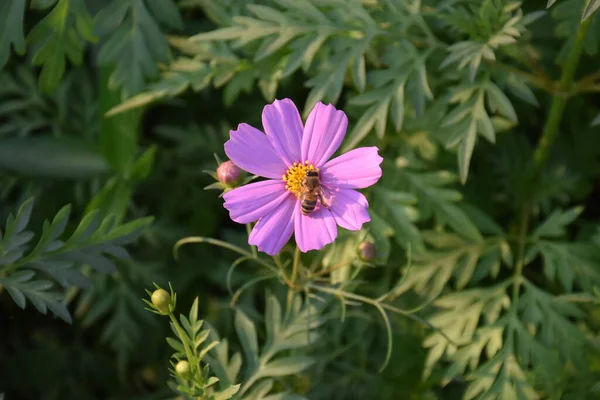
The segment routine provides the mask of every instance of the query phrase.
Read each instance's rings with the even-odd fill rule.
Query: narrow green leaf
[[[271,390],[273,388],[274,380],[272,379],[263,379],[260,383],[256,384],[248,394],[244,398],[244,400],[263,400]]]
[[[267,333],[267,342],[265,346],[267,347],[273,344],[276,340],[276,336],[279,332],[281,328],[281,307],[279,303],[274,295],[270,294],[266,299],[265,322],[266,329]]]
[[[176,3],[172,0],[146,0],[146,3],[153,16],[159,21],[172,29],[179,30],[183,30],[184,24]]]
[[[26,4],[26,0],[5,0],[0,6],[0,39],[0,70],[2,70],[10,58],[11,46],[18,55],[23,55],[25,51],[25,39],[23,35],[23,31],[24,13]]]
[[[103,239],[119,245],[131,243],[133,241],[141,234],[144,229],[154,221],[154,217],[144,217],[127,223],[123,225],[117,227],[109,232]]]
[[[192,326],[196,325],[196,324],[198,320],[198,315],[199,309],[198,311],[199,303],[199,299],[200,298],[196,297],[190,309],[189,315],[188,318],[189,321]]]
[[[518,121],[516,113],[510,101],[506,95],[493,83],[489,81],[486,86],[486,93],[488,104],[490,108],[494,112],[499,112],[499,113],[515,122]]]
[[[30,219],[33,206],[33,198],[30,198],[24,202],[19,209],[15,218],[15,227],[12,234],[17,234],[21,232],[26,228],[28,224]]]
[[[255,16],[263,20],[273,22],[278,24],[285,25],[289,24],[289,22],[285,15],[275,9],[270,7],[257,4],[249,4],[247,7]]]
[[[167,337],[166,340],[170,347],[173,348],[176,352],[180,353],[185,354],[185,352],[183,344],[178,340],[174,339],[170,337]]]
[[[533,233],[533,237],[552,237],[554,238],[563,236],[566,233],[565,228],[573,222],[583,211],[583,207],[580,206],[574,207],[566,211],[556,210],[545,220],[537,227]]]
[[[366,85],[366,66],[364,54],[362,54],[357,57],[353,59],[352,71],[352,75],[353,81],[355,85],[359,92],[364,92]]]
[[[582,18],[582,21],[584,21],[589,18],[590,18],[593,13],[599,8],[600,8],[600,0],[590,0],[587,4],[586,8],[584,10]]]
[[[226,389],[222,391],[218,392],[212,394],[212,398],[215,400],[227,400],[232,398],[239,390],[241,385],[237,384],[238,385],[233,385]]]
[[[99,215],[103,217],[111,215],[115,218],[115,223],[121,223],[125,217],[130,203],[133,190],[133,185],[125,180],[113,178],[108,181],[104,186],[89,202],[86,208],[86,212],[91,212],[93,209],[99,211]]]
[[[375,203],[373,207],[378,213],[383,218],[394,228],[396,240],[401,246],[406,247],[409,242],[412,249],[418,252],[424,250],[425,246],[422,238],[417,227],[413,224],[413,220],[416,219],[416,211],[409,206],[417,200],[411,195],[406,193],[394,192],[383,189],[377,189],[375,192]]]
[[[400,131],[403,125],[405,109],[404,100],[405,91],[405,87],[404,83],[399,85],[395,92],[391,103],[390,112],[396,131]]]
[[[26,305],[26,301],[25,297],[22,292],[21,293],[18,289],[11,286],[6,286],[6,289],[15,303],[22,309],[24,309]]]
[[[15,138],[0,140],[0,168],[30,176],[69,179],[82,179],[101,176],[107,174],[109,170],[107,164],[97,151],[89,144],[79,139],[72,139],[44,136],[24,138]]]
[[[101,151],[108,164],[117,172],[123,174],[128,164],[132,162],[136,152],[137,138],[140,123],[143,109],[136,109],[125,112],[113,117],[109,118],[105,115],[106,112],[120,103],[120,95],[117,91],[110,88],[109,81],[109,76],[115,71],[110,68],[104,67],[100,69],[98,84],[98,88],[99,96],[98,103],[100,114],[100,133],[99,142]]]
[[[291,356],[289,357],[280,358],[265,365],[259,371],[260,376],[267,377],[272,377],[293,375],[303,371],[313,365],[314,361],[311,357],[303,356]]]
[[[254,324],[239,308],[236,312],[235,321],[235,328],[241,343],[245,355],[246,367],[251,371],[255,369],[258,365],[258,344],[256,330]]]
[[[472,122],[468,125],[466,133],[465,133],[458,151],[458,162],[461,181],[464,185],[466,183],[468,175],[470,163],[476,140],[476,124]]]
[[[508,88],[513,94],[521,99],[526,102],[536,107],[539,107],[539,104],[533,92],[526,83],[519,79],[514,75],[510,75],[508,81]]]

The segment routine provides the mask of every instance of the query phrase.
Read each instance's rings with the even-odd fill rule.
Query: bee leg
[[[326,203],[322,194],[323,193],[319,193],[319,199],[322,206],[328,209],[330,208],[328,204]]]

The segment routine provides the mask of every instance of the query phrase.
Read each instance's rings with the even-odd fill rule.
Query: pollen
[[[292,166],[286,171],[282,178],[286,183],[285,188],[295,195],[299,198],[301,196],[302,192],[301,184],[305,177],[307,171],[314,170],[318,171],[320,169],[313,167],[315,166],[308,161],[303,162],[294,162]]]

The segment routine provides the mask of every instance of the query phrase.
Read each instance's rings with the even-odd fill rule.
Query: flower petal
[[[350,151],[327,162],[321,169],[321,180],[322,184],[331,188],[356,189],[369,187],[378,181],[382,174],[380,165],[384,158],[378,156],[378,147],[362,147]]]
[[[337,228],[335,220],[330,210],[320,206],[311,214],[308,216],[303,215],[301,211],[301,202],[296,202],[297,204],[295,209],[294,222],[295,236],[297,245],[302,252],[306,252],[310,250],[317,250],[322,248],[326,245],[333,242],[337,236]]]
[[[352,230],[360,230],[363,224],[371,220],[368,211],[368,202],[366,198],[362,193],[349,189],[339,189],[334,192],[323,189],[325,200],[332,212],[336,222],[340,226],[345,229]]]
[[[281,158],[289,167],[295,162],[300,162],[300,152],[303,127],[300,115],[294,103],[289,99],[276,100],[271,104],[264,107],[262,115],[262,121],[265,132],[272,146]]]
[[[225,200],[224,206],[229,212],[232,220],[239,223],[244,224],[256,221],[265,216],[271,213],[288,197],[293,196],[289,191],[285,189],[285,182],[280,180],[266,180],[259,182],[251,183],[226,192],[223,197]]]
[[[264,252],[272,256],[278,254],[291,237],[294,229],[294,218],[293,218],[295,207],[298,202],[294,197],[286,197],[277,207],[273,212],[260,219],[251,232],[248,243],[251,245],[256,245],[260,251]]]
[[[280,179],[287,169],[286,165],[278,155],[265,134],[247,124],[241,123],[236,131],[230,131],[230,138],[224,145],[226,155],[235,164],[247,172],[267,178]]]
[[[339,147],[345,135],[348,122],[345,112],[337,110],[333,105],[325,105],[319,101],[315,106],[309,115],[307,119],[302,138],[302,155],[301,159],[304,161],[308,160],[317,167],[319,167],[326,163]]]

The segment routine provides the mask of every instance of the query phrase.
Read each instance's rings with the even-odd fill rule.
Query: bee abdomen
[[[317,201],[316,199],[312,200],[307,199],[303,199],[301,203],[301,211],[304,215],[308,215],[312,213],[315,209]]]

